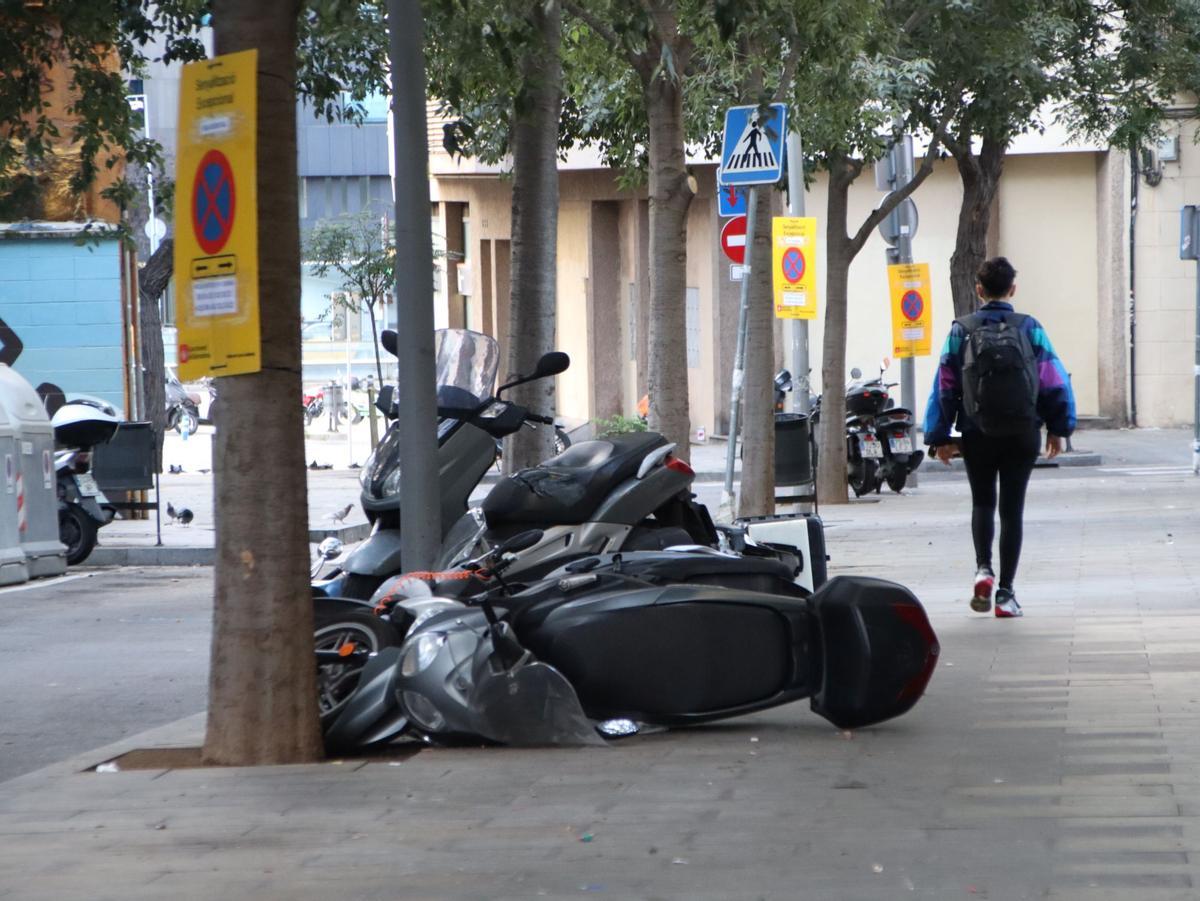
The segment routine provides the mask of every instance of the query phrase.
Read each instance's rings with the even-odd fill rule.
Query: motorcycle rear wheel
[[[68,565],[77,565],[86,560],[96,545],[98,526],[95,520],[76,504],[69,504],[59,510],[59,540],[67,549],[66,559]]]
[[[878,483],[877,464],[873,459],[863,459],[851,464],[848,474],[848,481],[856,497],[860,497],[876,489]]]
[[[900,493],[906,485],[907,477],[907,469],[903,467],[895,467],[886,475],[886,481],[889,488],[896,493]]]
[[[317,605],[314,620],[314,650],[338,650],[348,645],[365,647],[371,654],[399,643],[401,637],[392,625],[367,611],[328,609],[328,605]],[[317,700],[321,726],[324,731],[331,726],[356,690],[363,666],[353,663],[340,664],[325,664],[317,667]]]

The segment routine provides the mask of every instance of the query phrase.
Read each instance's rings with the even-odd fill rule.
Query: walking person
[[[954,320],[944,346],[925,415],[924,434],[932,455],[948,466],[957,446],[950,429],[955,424],[972,494],[972,531],[977,567],[970,609],[986,614],[992,607],[993,587],[995,591],[995,616],[1004,619],[1023,615],[1013,589],[1021,550],[1025,493],[1040,446],[1040,428],[1046,424],[1046,459],[1057,456],[1076,426],[1075,404],[1069,377],[1038,320],[1015,312],[1011,300],[1015,292],[1015,270],[1004,256],[985,261],[978,270],[976,292],[982,304],[976,313]],[[1000,517],[999,580],[992,569],[992,551],[997,505]]]

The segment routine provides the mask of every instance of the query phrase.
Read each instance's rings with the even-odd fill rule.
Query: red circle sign
[[[785,280],[791,284],[796,284],[802,280],[806,269],[806,261],[802,252],[797,248],[793,247],[787,249],[781,257],[781,269]]]
[[[910,290],[903,295],[901,299],[901,309],[904,315],[908,320],[913,321],[919,319],[924,309],[924,303],[921,294],[915,290]]]
[[[722,250],[731,261],[737,264],[743,264],[745,260],[746,238],[746,230],[747,224],[745,216],[737,216],[727,221],[721,230],[720,239]]]
[[[235,210],[235,187],[233,171],[228,160],[222,152],[214,149],[207,152],[201,160],[195,173],[192,195],[192,224],[194,233],[203,252],[210,255],[219,252],[228,240],[232,229]]]

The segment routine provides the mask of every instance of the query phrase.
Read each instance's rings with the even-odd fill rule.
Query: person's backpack
[[[1000,320],[994,320],[977,313],[958,320],[967,333],[963,359],[963,408],[966,415],[986,436],[1002,436],[1026,433],[1034,429],[1037,423],[1037,402],[1039,386],[1038,365],[1031,341],[1021,326],[1028,316],[1013,313]]]

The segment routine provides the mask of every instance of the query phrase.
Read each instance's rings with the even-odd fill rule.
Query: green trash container
[[[813,482],[813,437],[811,421],[807,415],[796,413],[775,413],[775,455],[774,459],[775,481],[777,486],[807,485]]]

